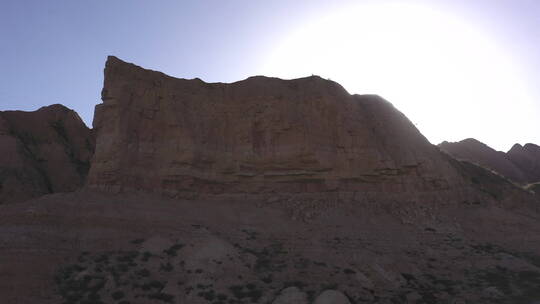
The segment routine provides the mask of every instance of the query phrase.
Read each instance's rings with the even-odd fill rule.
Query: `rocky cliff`
[[[427,193],[440,195],[446,191],[455,197],[470,186],[470,180],[453,161],[426,140],[408,119],[388,102],[377,96],[369,95],[349,95],[339,84],[315,76],[292,80],[262,77],[253,77],[234,83],[206,83],[198,79],[188,80],[175,78],[109,57],[106,63],[102,103],[96,106],[93,125],[97,136],[96,150],[88,180],[89,187],[112,191],[140,190],[165,194],[174,197],[192,197],[202,194],[245,193],[299,193],[342,192],[418,198]]]
[[[540,181],[540,147],[533,144],[527,144],[523,146],[516,144],[506,153],[495,150],[477,140],[469,138],[458,142],[444,142],[438,145],[440,148],[456,158],[473,162],[494,171],[503,176],[515,182],[523,185]]]
[[[85,125],[76,112],[61,105],[50,105],[33,112],[13,111],[4,111],[0,113],[0,203],[17,202],[49,193],[73,191],[83,185],[90,166],[90,161],[94,148],[94,140],[90,130]]]

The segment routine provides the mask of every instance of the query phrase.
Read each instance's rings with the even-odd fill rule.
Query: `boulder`
[[[280,293],[272,303],[273,304],[308,304],[307,294],[296,287],[290,287],[283,289]]]
[[[348,298],[341,292],[337,290],[325,290],[315,299],[314,304],[350,304],[350,302]]]

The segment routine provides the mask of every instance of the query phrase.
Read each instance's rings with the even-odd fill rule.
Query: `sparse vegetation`
[[[140,238],[139,239],[135,239],[130,242],[132,244],[138,245],[143,243],[144,241],[144,239]]]
[[[171,263],[168,262],[164,264],[161,264],[160,269],[161,271],[170,272],[174,269],[174,268]]]
[[[173,256],[177,256],[177,252],[182,248],[185,246],[182,244],[175,244],[169,248],[163,251],[167,254],[167,255],[173,257]]]
[[[159,300],[168,303],[172,303],[174,299],[174,296],[169,294],[158,292],[156,293],[152,293],[147,296],[148,297],[146,298]]]
[[[124,298],[125,295],[123,291],[119,290],[120,291],[117,291],[113,293],[111,294],[113,295],[111,295],[114,300],[118,300]]]
[[[536,268],[512,270],[500,266],[467,269],[465,277],[456,278],[448,270],[442,257],[424,257],[417,249],[406,249],[405,255],[418,261],[416,268],[422,272],[400,273],[396,276],[400,278],[391,289],[381,291],[361,282],[363,275],[366,281],[377,279],[391,280],[393,275],[386,275],[383,270],[376,270],[366,267],[367,271],[356,261],[330,263],[308,259],[298,252],[289,253],[281,243],[269,243],[258,247],[235,244],[240,256],[228,253],[223,262],[215,258],[209,260],[209,267],[227,268],[233,263],[246,264],[244,257],[250,255],[255,261],[247,269],[252,273],[237,273],[231,278],[235,283],[229,286],[222,285],[217,278],[212,278],[213,272],[203,267],[185,268],[186,262],[177,257],[184,245],[176,244],[154,255],[149,252],[140,253],[135,251],[90,253],[81,254],[74,263],[59,270],[56,278],[59,292],[67,304],[86,303],[129,303],[148,299],[170,304],[176,300],[173,295],[163,291],[170,283],[188,298],[195,297],[212,304],[237,304],[259,303],[269,295],[289,287],[296,287],[305,293],[311,303],[323,290],[339,290],[353,303],[373,302],[404,303],[410,298],[418,299],[417,303],[436,303],[442,295],[458,298],[465,294],[487,290],[478,303],[488,299],[490,303],[527,303],[540,298],[536,287],[540,285],[540,273]],[[540,265],[540,258],[533,253],[514,253],[493,243],[476,243],[458,233],[424,233],[438,241],[430,247],[435,251],[449,252],[454,260],[469,258],[497,263],[506,257],[519,258],[533,266]],[[332,242],[339,242],[345,247],[360,239],[347,237],[327,237]],[[181,272],[187,277],[180,280],[172,275]],[[254,240],[241,238],[241,242],[250,243]]]
[[[240,285],[234,285],[229,287],[229,289],[237,299],[241,300],[247,298],[253,303],[257,302],[262,295],[262,291],[252,284],[250,286],[249,284],[244,286]]]

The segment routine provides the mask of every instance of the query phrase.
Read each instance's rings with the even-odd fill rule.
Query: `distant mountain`
[[[89,128],[85,125],[76,112],[61,105],[45,106],[34,112],[12,111],[0,111],[0,203],[19,202],[48,193],[73,191],[83,185],[90,166],[90,160],[93,154],[95,142]]]
[[[458,159],[471,161],[496,172],[517,183],[526,184],[540,181],[540,147],[533,144],[527,144],[524,146],[517,144],[513,146],[511,150],[506,153],[495,150],[483,143],[475,139],[470,138],[457,142],[444,142],[438,145],[443,151],[445,151]]]
[[[509,150],[507,154],[509,159],[520,168],[525,176],[526,181],[530,183],[536,182],[540,182],[540,147],[534,144],[528,143],[523,146],[516,144]]]

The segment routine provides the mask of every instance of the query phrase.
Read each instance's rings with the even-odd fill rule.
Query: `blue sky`
[[[91,125],[94,106],[100,102],[104,63],[107,55],[112,55],[144,67],[162,71],[175,77],[190,78],[197,77],[210,82],[232,82],[257,74],[268,55],[284,37],[297,28],[332,11],[365,1],[340,0],[328,1],[317,0],[305,1],[242,1],[238,0],[218,1],[158,1],[116,0],[112,1],[0,0],[0,110],[34,110],[44,105],[61,103],[77,111],[87,124]],[[515,63],[524,72],[536,102],[536,110],[540,109],[540,90],[537,84],[540,79],[540,1],[534,0],[478,0],[474,1],[456,0],[405,0],[396,2],[412,2],[452,12],[468,20],[497,38],[497,42],[515,59]],[[511,143],[494,145],[506,150]]]

